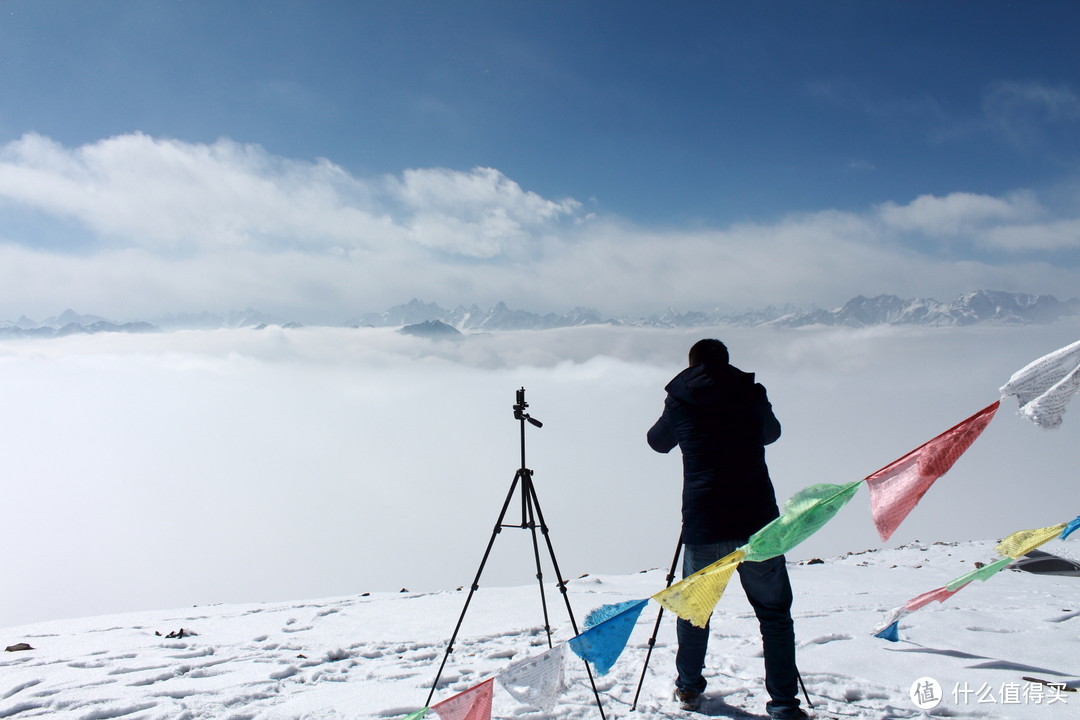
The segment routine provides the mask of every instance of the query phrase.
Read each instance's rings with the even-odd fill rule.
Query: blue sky
[[[65,307],[114,316],[256,307],[305,319],[335,319],[419,297],[445,305],[498,302],[539,310],[588,305],[609,312],[722,307],[735,311],[771,303],[835,304],[857,293],[947,298],[979,287],[1071,296],[1080,282],[1080,53],[1074,41],[1080,13],[1075,3],[933,2],[685,2],[153,2],[6,0],[0,12],[0,292],[0,317],[54,314]]]

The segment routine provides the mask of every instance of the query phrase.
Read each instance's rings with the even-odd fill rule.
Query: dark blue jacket
[[[755,381],[754,376],[727,364],[721,366],[700,364],[682,371],[665,388],[668,393],[663,414],[648,432],[647,440],[654,450],[665,454],[678,445],[682,452],[684,476],[682,500],[683,542],[689,544],[706,544],[729,540],[745,539],[779,515],[775,494],[765,461],[764,446],[779,439],[781,430],[763,386]]]

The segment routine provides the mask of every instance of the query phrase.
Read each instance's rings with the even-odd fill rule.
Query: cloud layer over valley
[[[1001,384],[1026,362],[1077,339],[1076,319],[1035,327],[734,329],[654,330],[604,326],[470,335],[447,343],[402,335],[391,329],[279,328],[98,335],[0,342],[0,427],[9,482],[16,492],[7,507],[0,542],[11,549],[2,614],[7,625],[48,618],[222,602],[261,601],[400,589],[444,589],[470,583],[518,463],[518,425],[512,414],[515,390],[525,386],[531,412],[545,427],[528,429],[528,459],[564,574],[634,572],[668,563],[678,537],[680,459],[651,452],[643,436],[661,410],[665,384],[685,363],[686,348],[702,335],[717,335],[729,343],[735,365],[759,373],[784,427],[784,437],[767,451],[780,502],[808,484],[859,480],[993,401]],[[1060,503],[1071,484],[1076,419],[1068,413],[1059,432],[1039,431],[1006,404],[980,440],[931,491],[890,543],[985,538],[1060,521]],[[881,547],[864,507],[846,512],[796,551],[795,559]],[[484,580],[487,585],[522,584],[533,576],[527,533],[508,530],[501,534]]]

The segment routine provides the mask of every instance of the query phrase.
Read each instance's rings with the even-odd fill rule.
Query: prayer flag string
[[[1064,523],[1044,528],[1017,531],[1011,534],[995,547],[995,551],[1004,557],[958,577],[941,587],[927,592],[909,600],[902,606],[891,611],[873,632],[875,636],[895,642],[900,641],[898,621],[901,617],[917,610],[934,601],[943,602],[976,580],[985,581],[1010,565],[1013,561],[1055,538],[1064,538],[1074,524],[1080,525],[1080,517],[1070,523]]]

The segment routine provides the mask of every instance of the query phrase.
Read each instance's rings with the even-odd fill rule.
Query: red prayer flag
[[[494,678],[491,678],[442,702],[433,705],[430,709],[438,714],[441,720],[490,720],[492,708]]]
[[[948,471],[959,457],[965,452],[990,422],[999,406],[999,401],[987,407],[897,460],[866,478],[870,491],[872,516],[882,540],[886,542],[896,529],[937,479]]]
[[[967,583],[951,591],[945,586],[929,591],[909,600],[903,607],[904,611],[913,612],[934,601],[942,603],[968,584]]]

